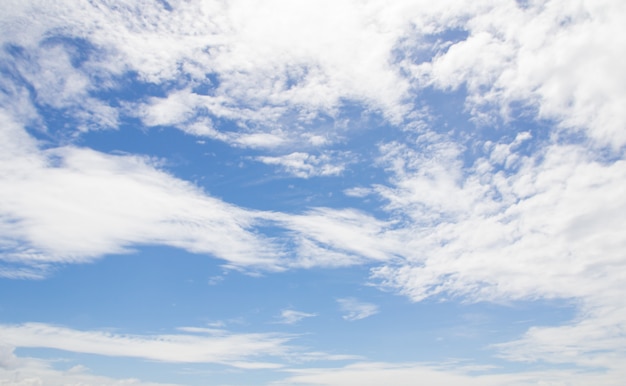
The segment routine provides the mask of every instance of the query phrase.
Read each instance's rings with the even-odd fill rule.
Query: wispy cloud
[[[414,385],[416,379],[427,379],[429,384],[446,386],[453,385],[498,386],[502,385],[523,386],[535,385],[539,382],[554,383],[566,382],[572,385],[581,386],[597,382],[604,384],[619,383],[624,375],[623,369],[616,369],[606,373],[598,374],[568,370],[529,371],[524,373],[511,373],[487,374],[480,374],[491,369],[486,367],[459,364],[439,365],[416,363],[383,363],[359,362],[344,367],[336,368],[319,368],[299,370],[291,370],[293,375],[281,381],[273,383],[273,385],[312,385],[337,386],[356,383],[357,384],[371,385],[390,384],[402,386]]]
[[[0,226],[4,231],[2,237],[6,246],[4,259],[34,267],[51,263],[67,263],[88,261],[105,254],[128,252],[133,245],[144,243],[166,244],[196,252],[213,254],[233,264],[254,265],[272,267],[280,257],[280,251],[250,231],[256,217],[254,213],[208,196],[196,187],[159,170],[157,161],[144,157],[125,155],[110,155],[84,148],[60,147],[44,151],[29,137],[21,126],[2,114],[4,130],[1,147],[3,151],[2,178],[7,187],[0,194],[2,202]],[[16,266],[14,273],[6,272],[5,277],[24,271]]]
[[[213,329],[183,329],[193,334],[145,335],[116,334],[102,331],[84,331],[38,323],[28,323],[20,325],[0,325],[3,337],[1,343],[15,347],[31,347],[50,348],[72,352],[121,357],[133,357],[173,363],[218,363],[243,368],[273,368],[280,367],[278,363],[261,362],[254,359],[260,357],[274,357],[287,355],[292,349],[287,345],[291,338],[285,335],[265,333],[259,334],[235,334]]]
[[[351,321],[361,320],[376,314],[379,312],[379,307],[375,304],[363,302],[360,301],[355,298],[350,297],[346,298],[337,299],[341,310],[345,314],[341,317],[346,320]]]
[[[290,309],[286,309],[281,312],[280,319],[279,323],[288,324],[294,324],[299,322],[304,319],[317,316],[317,314],[313,313],[308,313],[294,310]]]
[[[622,373],[626,304],[622,299],[626,219],[624,146],[626,142],[626,36],[623,32],[625,1],[438,1],[305,1],[301,2],[185,1],[166,7],[127,2],[55,2],[36,0],[9,2],[0,16],[0,91],[0,219],[1,277],[42,278],[53,265],[87,262],[109,254],[128,253],[137,245],[165,245],[214,256],[233,266],[273,270],[374,264],[370,279],[415,301],[436,297],[478,301],[568,299],[579,305],[579,318],[561,326],[531,328],[520,338],[492,346],[511,361],[543,361],[609,369],[594,381],[591,374],[546,373],[474,377],[455,369],[443,372],[419,365],[367,364],[328,370],[299,371],[292,383],[345,384],[347,379],[366,382],[427,378],[446,384],[524,384],[541,380],[592,384],[609,383]],[[362,180],[341,188],[352,199],[376,197],[384,206],[357,210],[338,203],[331,208],[303,208],[297,213],[263,212],[232,205],[163,170],[158,159],[130,154],[114,155],[79,146],[81,132],[118,129],[123,118],[132,118],[145,127],[166,126],[256,153],[246,156],[300,178],[348,175],[350,154],[334,147],[360,128],[347,106],[358,106],[359,114],[377,114],[394,135],[378,142],[380,157],[374,164],[387,175],[373,184]],[[181,351],[189,361],[212,361],[219,355],[196,344],[222,343],[223,336],[128,336],[34,324],[0,327],[12,344],[22,347],[45,347],[117,356],[122,345],[134,348],[130,356],[169,361],[167,351]],[[423,91],[457,92],[474,123],[499,130],[477,130],[468,122],[441,125],[421,122]],[[65,379],[43,362],[29,362],[35,378],[60,383],[117,383],[90,377],[80,367]],[[378,306],[347,298],[337,300],[348,321],[375,315]],[[102,97],[112,90],[125,94],[126,80],[155,91],[131,100]],[[270,354],[282,350],[283,338],[258,335]],[[286,309],[281,316],[286,323],[314,315]],[[245,354],[236,352],[228,363],[252,367]],[[61,124],[43,118],[49,112],[63,118]],[[269,237],[261,229],[269,223],[277,232]],[[521,134],[515,120],[521,117],[528,126]],[[2,377],[28,383],[13,373]],[[461,37],[445,37],[451,31]]]
[[[286,172],[300,178],[308,178],[316,176],[336,176],[341,174],[345,168],[345,155],[325,153],[318,156],[301,152],[296,152],[282,156],[261,156],[256,159],[266,164],[281,166]]]
[[[0,380],[5,384],[9,386],[25,386],[38,385],[63,386],[71,384],[98,385],[124,386],[128,385],[135,386],[178,386],[170,383],[155,383],[141,380],[134,378],[118,379],[110,377],[95,375],[91,373],[90,369],[82,365],[76,365],[66,370],[61,370],[55,369],[55,360],[42,360],[33,358],[16,356],[13,351],[4,347],[0,347]]]

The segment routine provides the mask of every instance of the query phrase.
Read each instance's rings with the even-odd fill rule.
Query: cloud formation
[[[344,298],[336,299],[344,315],[342,316],[344,320],[350,321],[354,321],[364,319],[376,314],[379,312],[379,307],[374,304],[360,301],[355,298],[350,297],[348,298]]]
[[[177,386],[173,384],[146,382],[135,378],[117,379],[109,377],[95,375],[86,367],[81,365],[77,365],[65,370],[59,370],[54,368],[54,360],[49,361],[25,357],[19,357],[14,354],[12,349],[5,346],[0,346],[0,381],[2,385],[13,386],[37,386],[41,385],[62,386],[70,384],[99,385],[122,386],[128,385],[141,386]]]
[[[626,164],[624,160],[626,106],[625,2],[607,0],[467,1],[326,1],[283,2],[189,1],[117,3],[32,0],[6,2],[0,20],[0,183],[0,276],[10,278],[43,278],[57,265],[88,262],[110,254],[128,253],[140,245],[165,245],[217,257],[231,267],[272,270],[369,265],[372,283],[417,302],[430,298],[461,300],[466,302],[559,299],[578,305],[578,318],[560,326],[533,327],[517,339],[492,345],[505,360],[576,365],[605,372],[597,376],[552,372],[475,377],[461,371],[412,365],[368,364],[329,370],[300,371],[292,383],[341,384],[349,376],[366,382],[427,376],[441,383],[522,384],[538,381],[603,383],[617,378],[626,359],[623,349],[626,304],[622,299],[626,243]],[[144,128],[175,127],[190,135],[219,141],[233,148],[255,151],[246,157],[300,178],[347,176],[353,163],[368,163],[386,176],[341,187],[349,197],[359,200],[359,210],[342,204],[302,207],[296,212],[258,211],[215,198],[193,184],[163,170],[160,159],[131,154],[109,154],[80,145],[81,134],[94,130],[121,130],[125,119]],[[55,348],[118,356],[117,344],[137,344],[136,357],[167,361],[144,347],[161,346],[175,351],[188,343],[194,348],[187,361],[213,361],[217,354],[199,349],[191,341],[211,342],[216,337],[166,336],[126,336],[29,323],[2,327],[14,346]],[[471,122],[444,121],[426,96],[434,91],[460,98]],[[363,123],[382,122],[374,140],[379,158],[363,160],[348,147],[350,135],[366,133]],[[346,297],[338,300],[346,320],[360,320],[378,312],[377,306]],[[313,315],[285,309],[281,317],[288,324]],[[32,362],[31,371],[60,379],[44,364]],[[284,342],[268,340],[270,354]],[[92,349],[80,345],[77,335],[85,337]],[[88,379],[80,370],[69,379]]]
[[[278,334],[233,334],[222,330],[206,329],[182,329],[188,334],[150,335],[152,336],[118,334],[101,331],[82,331],[40,323],[29,323],[20,325],[1,325],[0,330],[3,334],[2,343],[14,347],[31,347],[50,348],[67,351],[117,357],[121,356],[146,359],[157,361],[179,363],[219,363],[240,368],[277,368],[280,364],[256,361],[252,358],[269,356],[273,357],[287,355],[290,349],[286,344],[291,337]]]
[[[105,254],[128,252],[133,245],[148,244],[163,244],[218,256],[235,265],[255,265],[272,267],[280,251],[250,231],[256,217],[253,213],[208,196],[191,184],[171,176],[158,169],[158,160],[129,155],[110,155],[84,148],[65,146],[41,151],[34,140],[26,134],[20,126],[4,115],[2,148],[3,156],[2,177],[7,189],[2,189],[1,225],[3,230],[4,260],[34,267],[40,264],[85,262]],[[4,276],[14,276],[9,270]]]
[[[300,370],[292,370],[293,375],[281,381],[277,381],[272,385],[313,385],[336,386],[354,383],[371,386],[389,383],[402,386],[414,385],[417,380],[427,380],[430,385],[446,386],[459,384],[480,386],[485,385],[491,385],[495,386],[504,385],[521,386],[543,384],[561,384],[565,382],[570,385],[586,385],[590,383],[599,382],[603,384],[617,384],[623,374],[622,370],[616,369],[608,374],[595,374],[565,370],[542,371],[521,373],[477,374],[491,369],[478,366],[466,366],[456,363],[438,365],[415,363],[382,363],[360,362],[339,368],[324,368]]]
[[[294,324],[299,322],[304,319],[317,316],[318,315],[314,313],[308,313],[291,309],[287,309],[282,311],[280,316],[282,320],[278,323],[289,324]]]

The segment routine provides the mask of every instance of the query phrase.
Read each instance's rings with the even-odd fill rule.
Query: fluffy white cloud
[[[155,98],[136,110],[148,124],[176,124],[192,132],[190,120],[199,110],[243,122],[253,119],[264,123],[260,126],[242,125],[251,132],[274,130],[282,118],[295,112],[304,122],[321,113],[335,115],[344,101],[357,101],[395,121],[409,113],[416,90],[429,85],[444,88],[468,86],[468,102],[477,116],[490,113],[484,105],[497,105],[505,116],[516,101],[536,109],[538,117],[556,120],[563,128],[581,130],[600,143],[621,147],[626,141],[622,128],[626,121],[622,107],[626,97],[626,78],[621,70],[626,62],[621,24],[626,8],[620,1],[550,0],[527,2],[485,0],[471,3],[452,0],[436,3],[412,1],[388,3],[376,1],[305,1],[296,5],[273,0],[253,4],[241,1],[172,2],[169,9],[147,2],[109,6],[105,3],[47,2],[10,2],[1,22],[4,42],[24,47],[35,65],[21,71],[43,100],[53,104],[78,105],[86,91],[101,86],[106,76],[89,77],[95,71],[98,75],[135,71],[145,80],[156,83],[187,79],[163,98]],[[71,48],[45,40],[56,35],[83,39],[95,46],[94,54],[78,66],[68,65]],[[116,112],[92,98],[82,109],[105,127],[115,125]],[[426,38],[450,30],[467,31],[468,36],[450,44],[440,40],[433,43]],[[196,85],[211,83],[214,90],[207,96],[191,91]],[[38,15],[36,27],[28,22],[33,14]],[[218,81],[206,80],[210,74]]]
[[[626,124],[626,114],[622,107],[626,102],[626,76],[622,70],[626,64],[626,55],[621,48],[626,44],[622,21],[626,14],[626,5],[618,0],[590,1],[544,0],[528,2],[521,8],[519,2],[500,2],[481,13],[473,14],[463,28],[470,32],[468,38],[454,44],[430,62],[412,67],[417,77],[442,88],[466,85],[469,93],[468,103],[478,118],[484,113],[491,115],[490,106],[498,106],[503,116],[508,116],[512,105],[519,102],[536,110],[538,117],[556,121],[561,128],[584,132],[600,144],[619,148],[626,143],[626,136],[623,129]]]

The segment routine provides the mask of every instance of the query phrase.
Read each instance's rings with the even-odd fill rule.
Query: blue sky
[[[626,3],[617,0],[457,1],[213,1],[7,1],[0,8],[0,383],[4,385],[431,385],[558,385],[619,384],[626,376],[626,303],[622,297],[626,273],[626,53]]]

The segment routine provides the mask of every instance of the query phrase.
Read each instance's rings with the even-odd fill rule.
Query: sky
[[[394,0],[134,0],[2,0],[0,10],[0,385],[272,385],[620,385],[626,377],[626,146],[626,2],[619,0]]]

